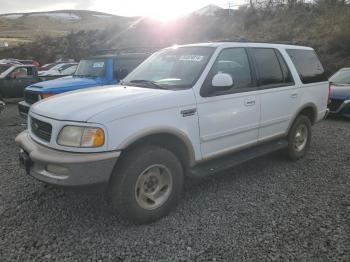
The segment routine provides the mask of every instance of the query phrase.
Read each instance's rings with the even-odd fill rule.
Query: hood
[[[111,86],[104,88],[93,88],[66,93],[55,96],[49,99],[43,100],[33,105],[30,110],[34,113],[42,116],[60,120],[83,122],[108,122],[131,115],[160,110],[167,108],[178,107],[183,105],[194,104],[195,100],[192,89],[178,91],[157,89],[145,88],[137,87]]]
[[[65,77],[64,77],[52,80],[41,82],[36,83],[26,88],[26,90],[36,91],[38,93],[51,93],[55,94],[77,89],[91,87],[95,86],[99,84],[99,80],[92,78],[84,78],[69,76]]]
[[[350,99],[350,85],[338,85],[332,84],[331,87],[331,93],[330,95],[331,99],[342,99],[340,100]]]

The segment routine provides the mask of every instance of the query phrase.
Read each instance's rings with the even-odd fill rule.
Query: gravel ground
[[[350,261],[350,121],[340,120],[327,120],[314,127],[313,141],[310,152],[305,159],[294,162],[287,161],[280,153],[275,153],[242,165],[234,169],[206,179],[187,187],[182,200],[177,208],[167,217],[153,224],[140,226],[132,225],[111,211],[108,200],[103,193],[90,192],[64,191],[47,186],[25,175],[17,163],[17,149],[14,143],[14,137],[24,128],[18,125],[19,119],[14,117],[16,111],[14,105],[10,105],[5,115],[0,117],[0,164],[1,168],[0,197],[0,261],[9,261],[152,261],[284,261],[288,260],[309,261]]]

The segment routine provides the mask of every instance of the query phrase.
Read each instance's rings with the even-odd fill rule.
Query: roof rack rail
[[[245,38],[241,38],[237,39],[232,39],[216,40],[212,42],[241,42],[254,43],[258,43],[275,44],[294,45],[306,45],[309,43],[297,41],[251,41]]]
[[[102,54],[106,54],[108,53],[117,55],[120,54],[138,53],[152,53],[159,50],[161,48],[154,48],[156,47],[150,48],[145,47],[143,48],[119,48],[103,49],[97,50],[97,53]]]

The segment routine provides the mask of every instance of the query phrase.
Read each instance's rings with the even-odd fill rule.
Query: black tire
[[[174,207],[177,203],[182,191],[184,178],[182,165],[176,156],[170,151],[161,147],[150,145],[147,145],[130,150],[122,157],[120,163],[114,170],[110,183],[110,190],[113,207],[123,216],[135,223],[140,224],[149,223],[157,220],[168,214]],[[141,198],[136,197],[140,189],[137,187],[139,179],[147,168],[152,168],[157,165],[164,166],[166,170],[167,177],[171,177],[172,184],[168,192],[161,205],[151,210],[145,208],[140,204]],[[142,191],[148,186],[145,180],[141,180],[143,184]],[[146,172],[145,174],[150,174]]]
[[[308,151],[310,147],[311,140],[312,134],[311,122],[309,118],[305,115],[301,115],[296,118],[290,130],[287,138],[288,140],[288,150],[287,148],[288,157],[293,160],[297,160],[305,156]],[[305,144],[301,144],[299,148],[297,145],[299,144],[296,139],[298,131],[301,127],[305,127],[307,131],[306,140]]]

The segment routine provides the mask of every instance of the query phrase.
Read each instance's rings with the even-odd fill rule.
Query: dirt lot
[[[18,165],[17,158],[18,149],[14,143],[15,136],[22,130],[15,106],[10,105],[4,115],[0,117],[0,168],[0,261],[54,261],[98,261],[194,261],[284,261],[288,260],[309,261],[350,261],[350,120],[327,120],[315,126],[311,150],[305,159],[295,162],[290,162],[279,152],[252,161],[213,177],[207,178],[186,188],[183,199],[177,208],[168,217],[151,225],[139,226],[132,225],[110,210],[109,202],[103,193],[66,191],[49,187],[25,175]]]

